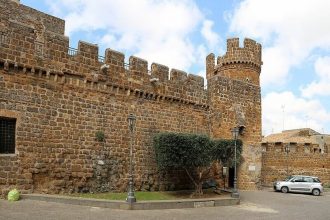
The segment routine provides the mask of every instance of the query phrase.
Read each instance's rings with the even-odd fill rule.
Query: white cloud
[[[330,5],[330,1],[318,0],[311,1],[309,0],[293,0],[289,1],[285,0],[243,0],[235,11],[232,16],[231,31],[236,32],[248,37],[259,38],[265,46],[264,61],[264,65],[262,73],[262,85],[267,85],[271,84],[283,83],[287,77],[291,68],[296,65],[301,65],[305,60],[316,48],[329,49],[330,47],[330,15],[329,11]]]
[[[324,57],[318,58],[318,59],[315,63],[315,68],[316,72],[322,80],[330,81],[330,57],[326,56],[328,57]]]
[[[57,0],[49,2],[55,12],[60,13],[62,8],[65,14],[56,14],[66,19],[66,33],[70,35],[78,31],[84,31],[93,32],[102,31],[101,42],[92,42],[95,43],[104,43],[106,47],[122,51],[128,51],[149,61],[149,63],[156,62],[175,68],[186,70],[199,60],[198,44],[196,47],[191,41],[191,33],[199,33],[197,29],[202,28],[201,32],[210,45],[215,45],[218,41],[217,35],[212,30],[212,21],[206,20],[201,12],[193,0],[184,0],[180,1],[170,0],[120,0],[98,0],[97,2],[88,0]]]
[[[290,62],[287,58],[287,56],[283,56],[286,52],[285,53],[285,48],[277,47],[269,47],[263,49],[263,53],[262,57],[263,61],[262,72],[260,76],[263,87],[264,86],[268,84],[274,83],[279,85],[281,84],[285,84],[286,82],[286,77],[289,70]]]
[[[49,5],[50,9],[53,13],[54,15],[63,17],[66,13],[68,11],[79,11],[82,6],[83,8],[83,0],[65,0],[67,1],[61,0],[46,0],[46,4]]]
[[[318,81],[315,81],[302,88],[301,91],[303,96],[311,98],[311,97],[319,95],[320,96],[329,96],[330,94],[330,57],[328,56],[324,56],[326,57],[321,57],[317,59],[314,66],[316,74],[317,74],[319,78]]]
[[[207,41],[209,48],[217,48],[219,43],[219,35],[212,30],[213,25],[214,25],[213,21],[207,20],[206,19],[203,23],[203,26],[201,31],[202,35]]]
[[[281,132],[284,126],[284,130],[300,128],[304,127],[308,127],[320,132],[325,128],[330,121],[330,112],[327,111],[318,100],[309,100],[301,98],[295,96],[292,92],[287,91],[279,93],[274,92],[270,93],[265,96],[262,101],[263,117],[263,133],[267,135],[271,133],[277,132]]]

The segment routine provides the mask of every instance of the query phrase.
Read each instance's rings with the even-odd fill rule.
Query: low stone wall
[[[319,177],[321,181],[325,184],[330,184],[330,154],[325,151],[325,153],[320,153],[313,145],[309,144],[296,144],[291,146],[290,152],[285,152],[285,144],[281,143],[268,143],[263,145],[261,178],[262,180],[262,185],[271,185],[274,181],[283,179],[289,175],[308,175],[315,176]]]

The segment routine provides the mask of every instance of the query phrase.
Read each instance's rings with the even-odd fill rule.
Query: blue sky
[[[246,37],[254,39],[263,45],[263,66],[261,76],[262,95],[263,131],[264,135],[289,129],[308,127],[322,133],[330,133],[330,12],[330,1],[320,0],[204,0],[101,0],[21,0],[21,3],[66,20],[66,35],[70,37],[70,46],[77,47],[78,39],[99,45],[101,56],[106,48],[117,50],[126,54],[126,60],[131,55],[136,55],[149,61],[149,65],[153,62],[159,63],[188,72],[205,76],[205,56],[213,51],[217,57],[225,52],[227,38],[238,37],[242,40]]]

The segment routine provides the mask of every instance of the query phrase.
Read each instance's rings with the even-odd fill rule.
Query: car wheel
[[[287,189],[289,188],[285,186],[281,188],[281,192],[283,193],[287,193],[289,190]]]
[[[319,196],[320,194],[320,190],[318,189],[314,189],[313,188],[312,193],[314,196]]]

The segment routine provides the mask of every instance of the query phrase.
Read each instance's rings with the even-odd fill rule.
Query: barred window
[[[0,117],[0,154],[11,154],[15,153],[15,136],[16,120],[17,119],[13,118]]]

